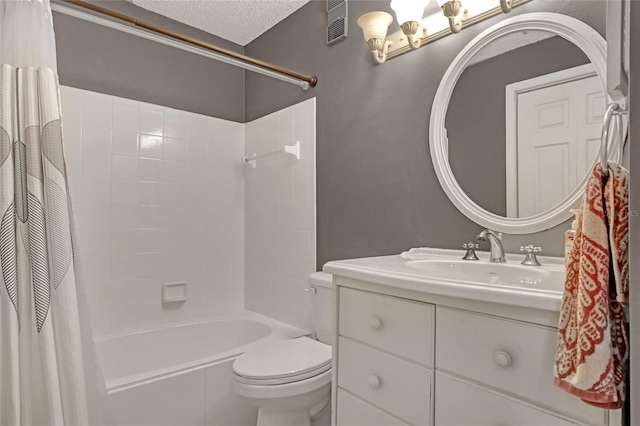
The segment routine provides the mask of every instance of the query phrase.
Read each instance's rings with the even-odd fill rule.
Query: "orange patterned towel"
[[[570,261],[568,265],[559,323],[558,338],[554,373],[556,385],[592,405],[609,409],[622,408],[626,394],[625,379],[628,350],[623,304],[628,300],[629,287],[628,266],[628,172],[619,165],[609,164],[609,177],[603,176],[598,163],[593,170],[588,182]]]

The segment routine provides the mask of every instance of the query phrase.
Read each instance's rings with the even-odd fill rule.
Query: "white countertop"
[[[495,279],[476,279],[468,274],[459,274],[453,273],[437,274],[410,266],[409,262],[419,260],[460,261],[465,251],[424,248],[410,250],[400,255],[354,259],[329,262],[323,266],[323,271],[334,275],[382,285],[404,290],[420,292],[433,295],[459,298],[557,312],[560,308],[564,285],[565,271],[563,258],[546,257],[542,256],[538,257],[543,266],[539,267],[532,267],[532,273],[542,271],[546,276],[542,279],[505,280]],[[524,257],[522,254],[514,255],[508,254],[507,265],[519,265]],[[477,252],[480,262],[488,263],[488,252]]]

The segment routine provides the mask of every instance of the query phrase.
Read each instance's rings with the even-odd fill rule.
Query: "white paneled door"
[[[516,94],[516,106],[517,140],[516,144],[517,156],[510,158],[513,163],[508,169],[517,169],[517,200],[511,198],[508,202],[508,216],[527,217],[544,212],[560,202],[571,193],[581,181],[592,166],[598,152],[605,104],[601,83],[597,75],[554,84],[550,84],[527,91],[521,91]]]

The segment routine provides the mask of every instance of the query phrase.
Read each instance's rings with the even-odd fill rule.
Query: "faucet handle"
[[[467,250],[465,254],[462,259],[465,260],[479,260],[475,252],[475,249],[479,248],[479,244],[472,242],[467,242],[469,243],[464,243],[463,242],[462,247]]]
[[[523,265],[536,266],[542,266],[542,265],[537,258],[536,253],[542,252],[542,247],[530,245],[526,246],[521,246],[520,249],[521,252],[525,252],[526,254],[525,258],[522,263]]]
[[[537,253],[542,252],[542,247],[531,245],[527,245],[529,246],[521,246],[520,249],[521,252],[532,253]]]

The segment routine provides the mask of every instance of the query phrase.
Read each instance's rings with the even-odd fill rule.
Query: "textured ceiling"
[[[247,44],[307,3],[310,0],[126,0],[143,8],[231,41],[243,46]]]

